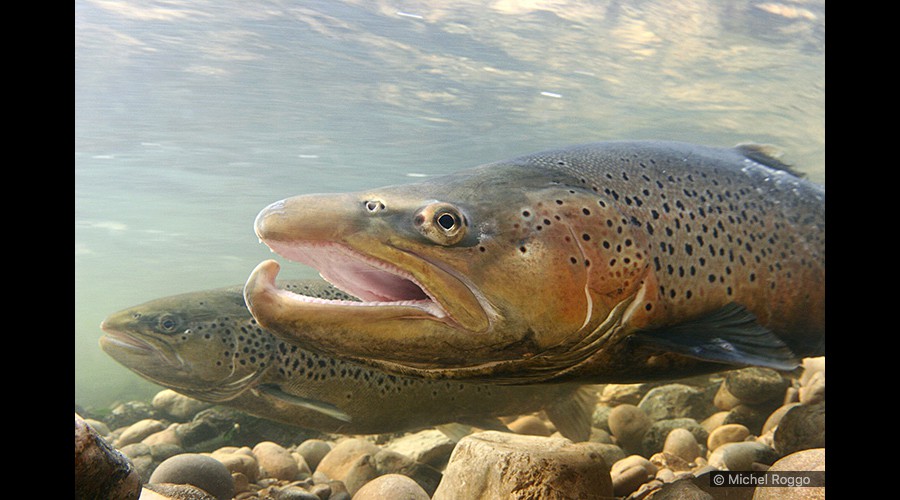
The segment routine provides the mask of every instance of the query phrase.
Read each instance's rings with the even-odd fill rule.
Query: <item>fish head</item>
[[[272,259],[257,266],[245,286],[245,301],[258,322],[279,337],[311,349],[412,375],[444,377],[450,371],[534,371],[534,378],[554,363],[570,364],[585,351],[583,343],[639,287],[646,270],[639,239],[613,205],[573,181],[524,170],[509,173],[504,165],[492,165],[415,184],[356,193],[296,196],[271,204],[259,213],[255,225],[257,235],[271,250],[287,259],[315,267],[327,281],[362,300],[354,303],[310,299],[275,288],[274,281],[280,266]],[[598,237],[620,253],[613,258],[598,254],[595,246],[585,242]]]
[[[189,293],[158,299],[111,314],[100,325],[105,334],[99,341],[102,350],[118,362],[150,381],[204,401],[219,402],[231,399],[249,388],[268,368],[274,353],[274,338],[256,325],[246,310],[240,288],[233,288],[228,293],[206,292]]]

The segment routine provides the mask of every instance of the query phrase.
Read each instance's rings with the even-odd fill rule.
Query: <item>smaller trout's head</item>
[[[153,382],[203,401],[219,402],[231,399],[250,387],[256,379],[268,369],[274,354],[275,339],[257,325],[245,307],[240,287],[224,291],[188,293],[159,299],[112,314],[102,322],[101,327],[106,335],[100,338],[101,349],[121,364]]]
[[[428,377],[478,378],[488,374],[503,374],[519,380],[538,380],[581,361],[596,345],[588,337],[620,312],[626,297],[633,297],[646,267],[638,241],[632,239],[628,221],[597,195],[533,170],[503,171],[506,165],[491,165],[413,185],[392,187],[362,193],[297,196],[271,204],[258,215],[255,227],[260,240],[282,257],[315,267],[327,281],[362,300],[354,303],[313,300],[274,287],[279,265],[271,259],[258,265],[245,286],[245,301],[256,319],[273,334],[313,350],[377,365],[389,371]],[[596,240],[604,242],[614,257],[598,255]]]

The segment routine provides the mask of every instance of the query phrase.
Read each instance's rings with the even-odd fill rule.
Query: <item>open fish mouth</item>
[[[453,320],[434,295],[411,273],[397,266],[356,251],[345,245],[333,242],[267,242],[268,246],[276,253],[290,260],[315,268],[323,278],[339,289],[359,299],[358,301],[325,299],[305,296],[284,290],[280,292],[301,304],[305,303],[337,307],[384,307],[407,308],[423,312],[437,320]],[[274,280],[277,268],[267,267],[271,271],[266,275]]]

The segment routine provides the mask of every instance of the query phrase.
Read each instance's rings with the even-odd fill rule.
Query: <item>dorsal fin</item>
[[[735,149],[741,153],[744,157],[771,168],[786,172],[797,177],[803,177],[806,175],[792,168],[792,165],[785,163],[780,159],[783,154],[781,150],[772,145],[752,143],[742,143],[735,146]]]

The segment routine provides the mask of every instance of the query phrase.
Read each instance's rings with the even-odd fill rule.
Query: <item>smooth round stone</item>
[[[632,455],[614,463],[610,470],[610,476],[612,480],[613,491],[616,496],[625,496],[637,490],[644,483],[654,478],[658,470],[656,466],[647,459],[639,455]]]
[[[140,441],[150,446],[166,444],[170,445],[181,446],[181,440],[176,431],[178,424],[174,423],[161,431],[151,434]]]
[[[232,473],[239,473],[245,476],[251,482],[256,482],[260,475],[258,462],[256,457],[252,452],[249,447],[235,448],[237,447],[226,447],[214,451],[211,456],[222,463]]]
[[[535,416],[529,415],[523,415],[507,425],[509,429],[517,434],[523,435],[546,436],[550,436],[552,432],[543,420]]]
[[[158,484],[162,483],[187,484],[195,486],[201,489],[220,500],[231,500],[235,493],[234,483],[230,471],[219,461],[209,456],[192,453],[185,453],[167,459],[160,464],[149,478],[148,483]]]
[[[676,428],[669,432],[666,438],[663,448],[663,452],[669,453],[679,457],[687,462],[693,462],[701,453],[700,446],[691,432],[683,428]]]
[[[778,372],[769,368],[757,367],[749,367],[729,372],[725,377],[724,385],[729,393],[745,404],[757,404],[769,401],[776,400],[780,403],[783,399],[788,383]]]
[[[729,412],[727,411],[721,411],[713,414],[708,417],[701,422],[701,426],[708,432],[712,432],[716,428],[722,425],[727,417]]]
[[[782,406],[772,412],[763,425],[761,430],[761,434],[765,434],[775,429],[779,424],[781,420],[788,411],[800,403],[790,403]]]
[[[772,449],[760,443],[752,441],[747,441],[736,443],[727,443],[720,446],[709,455],[709,465],[722,470],[735,471],[749,471],[753,470],[753,464],[756,463],[771,465],[778,457],[777,453]]]
[[[678,418],[658,421],[652,424],[645,434],[641,443],[643,454],[648,456],[662,451],[667,437],[671,431],[677,428],[681,428],[686,429],[691,432],[698,443],[705,443],[708,437],[708,433],[696,420],[688,418]]]
[[[370,442],[360,439],[346,439],[333,447],[330,452],[323,457],[316,469],[316,473],[320,473],[331,479],[343,482],[351,496],[361,487],[369,481],[380,475],[375,462],[375,457],[381,449]]]
[[[646,432],[654,422],[647,416],[645,412],[636,406],[628,404],[623,404],[613,408],[610,412],[608,419],[609,428],[612,434],[623,448],[630,451],[639,451],[641,446],[642,440]]]
[[[232,476],[235,488],[236,495],[240,495],[242,493],[250,491],[250,486],[251,482],[247,476],[242,473],[238,472],[232,472]]]
[[[652,421],[679,418],[691,418],[700,421],[716,411],[710,403],[705,393],[697,388],[678,383],[659,386],[652,389],[643,397],[638,406]]]
[[[212,406],[212,403],[203,402],[178,393],[170,389],[166,389],[156,394],[151,403],[153,407],[181,422],[188,421],[201,411]]]
[[[817,448],[800,451],[786,456],[775,462],[768,470],[771,473],[795,471],[825,471],[825,448]],[[820,500],[825,498],[825,486],[795,487],[776,487],[771,486],[756,489],[752,500]]]
[[[707,442],[707,449],[711,452],[723,444],[728,443],[745,441],[750,434],[749,430],[744,426],[740,424],[726,424],[717,428],[710,433]]]
[[[408,477],[400,474],[387,474],[378,477],[367,483],[356,492],[353,496],[353,500],[382,500],[386,499],[399,500],[430,500],[429,495],[415,481]]]
[[[729,392],[724,381],[720,385],[713,399],[713,405],[720,410],[727,411],[741,404],[741,401]]]
[[[788,410],[782,418],[775,431],[774,439],[775,449],[785,456],[801,450],[825,447],[825,402],[808,405],[798,405]]]
[[[303,456],[309,468],[314,471],[324,456],[328,454],[332,448],[330,444],[320,439],[308,439],[296,447],[296,451]]]
[[[139,500],[221,500],[205,491],[192,485],[182,484],[172,484],[165,483],[161,484],[145,484]]]
[[[267,477],[290,481],[299,479],[300,473],[299,465],[287,449],[276,443],[269,441],[264,441],[256,445],[252,450],[259,466],[261,477]]]
[[[163,422],[153,419],[143,419],[131,425],[123,432],[119,436],[115,443],[116,447],[120,448],[124,446],[142,441],[145,438],[155,433],[165,430],[166,426]]]
[[[751,433],[759,435],[766,420],[777,407],[767,407],[746,405],[742,404],[730,410],[723,420],[722,425],[733,424],[738,424],[743,425],[749,429]]]

